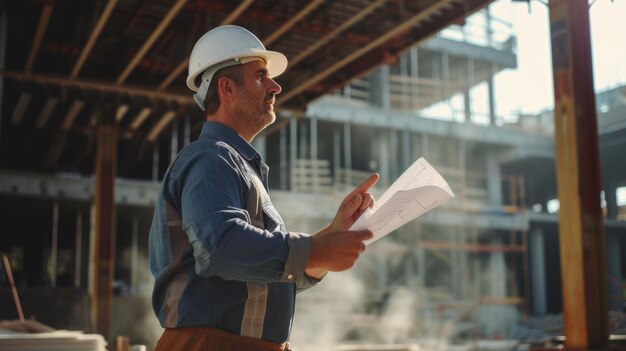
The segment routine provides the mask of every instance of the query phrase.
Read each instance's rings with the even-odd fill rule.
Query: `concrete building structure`
[[[310,232],[329,222],[345,193],[372,172],[380,172],[381,180],[374,191],[379,196],[415,159],[425,157],[446,179],[457,196],[448,203],[369,247],[353,276],[338,276],[355,288],[335,291],[323,286],[300,297],[299,313],[321,323],[332,317],[314,308],[324,303],[342,312],[331,338],[338,342],[355,341],[403,343],[420,338],[471,340],[479,338],[524,338],[524,329],[557,334],[563,330],[542,329],[531,322],[536,318],[562,313],[558,231],[559,219],[554,209],[557,196],[553,112],[519,117],[514,121],[497,114],[495,74],[516,67],[515,37],[508,24],[483,9],[467,19],[464,26],[455,26],[391,58],[388,63],[362,74],[337,90],[308,104],[305,109],[290,108],[280,112],[278,124],[253,142],[271,168],[270,188],[273,200],[290,229]],[[0,250],[11,254],[25,310],[62,327],[85,328],[89,323],[89,257],[93,254],[92,201],[97,191],[92,177],[75,172],[41,173],[22,167],[14,146],[0,151],[3,168],[0,178],[0,212],[11,235],[4,236]],[[169,160],[193,138],[194,122],[188,113],[184,118],[170,119],[155,143],[143,149],[143,171],[115,179],[116,224],[113,333],[129,331],[120,311],[131,308],[148,317],[135,326],[157,331],[147,301],[152,283],[146,273],[147,235],[160,178]],[[625,259],[620,256],[626,245],[626,169],[623,155],[626,150],[626,86],[597,93],[600,138],[610,310],[623,313]],[[28,107],[28,94],[20,93],[16,101],[2,107],[3,119],[17,125]],[[72,314],[42,313],[49,299],[64,301],[59,308]],[[55,104],[47,99],[42,110],[25,118],[45,123],[45,106]],[[294,338],[307,342],[307,335],[295,325]],[[10,317],[12,306],[3,305],[0,318]],[[395,326],[391,316],[408,317]],[[393,313],[399,302],[408,313]],[[109,110],[123,116],[119,104]],[[60,160],[53,151],[46,158]],[[16,143],[15,136],[3,136]]]

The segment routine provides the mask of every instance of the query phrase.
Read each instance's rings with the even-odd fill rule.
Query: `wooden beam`
[[[344,31],[360,21],[388,0],[377,0],[360,11],[348,20],[344,22],[330,33],[319,40],[316,40],[315,43],[290,60],[289,63],[291,68],[327,43],[332,40]]]
[[[69,131],[73,124],[76,118],[84,106],[85,102],[81,100],[74,100],[70,106],[66,115],[62,123],[61,129],[64,131]]]
[[[168,111],[164,113],[164,114],[151,129],[147,136],[147,140],[153,143],[163,130],[176,116],[176,112],[172,111]]]
[[[0,75],[22,81],[26,81],[35,82],[44,85],[50,84],[65,87],[75,87],[81,89],[85,89],[118,94],[125,94],[131,96],[145,97],[151,99],[155,99],[170,102],[175,102],[182,105],[191,105],[195,106],[195,103],[190,95],[186,95],[156,91],[148,87],[136,87],[124,85],[118,85],[108,82],[80,79],[74,79],[50,75],[36,74],[31,74],[22,72],[0,71]]]
[[[92,246],[90,284],[92,293],[91,308],[91,330],[103,335],[110,343],[113,337],[111,328],[112,316],[112,284],[114,276],[115,244],[116,231],[115,182],[117,163],[117,132],[112,116],[101,116],[98,131],[95,167],[95,184],[93,205]],[[112,114],[113,110],[108,108],[100,113]]]
[[[139,128],[152,112],[152,109],[148,107],[144,107],[133,120],[131,123],[130,128],[132,130],[136,130]]]
[[[23,119],[25,113],[32,98],[32,95],[26,92],[22,92],[14,109],[12,116],[12,121],[13,125],[19,125]]]
[[[49,95],[40,114],[36,121],[36,127],[39,129],[43,129],[46,125],[54,110],[58,104],[59,100],[58,98]]]
[[[550,12],[551,38],[555,104],[555,136],[557,183],[559,203],[559,238],[565,338],[565,347],[572,349],[606,349],[609,335],[608,318],[607,277],[604,224],[600,200],[601,184],[598,133],[592,68],[588,0],[551,0],[549,4]]]
[[[46,3],[43,8],[40,17],[38,25],[25,68],[25,72],[31,72],[36,58],[38,54],[44,35],[48,25],[49,19],[51,15],[53,8],[52,3]]]
[[[186,5],[187,0],[178,0],[166,15],[144,44],[133,58],[129,64],[116,80],[117,85],[123,83],[128,77],[141,60],[171,22],[182,8]]]
[[[77,77],[93,47],[103,28],[111,14],[118,0],[109,0],[105,8],[99,18],[87,41],[87,42],[73,68],[71,73],[70,78],[74,78]]]
[[[157,89],[158,91],[162,91],[166,89],[171,83],[175,79],[182,74],[184,70],[188,67],[189,61],[189,57],[186,57],[166,78],[159,86]],[[220,23],[220,26],[230,24],[236,20],[254,1],[255,0],[245,0],[228,16]]]
[[[277,30],[269,36],[263,40],[264,46],[268,46],[290,29],[298,22],[321,4],[325,0],[313,0],[299,12]]]
[[[281,105],[292,98],[321,81],[375,48],[383,44],[392,38],[408,30],[413,26],[423,20],[449,7],[451,3],[456,0],[442,0],[431,4],[431,6],[421,10],[417,13],[411,16],[392,29],[384,33],[366,45],[343,58],[339,60],[329,67],[317,73],[312,77],[308,77],[300,82],[292,85],[293,88],[285,94],[280,96],[276,103],[277,107]]]
[[[116,111],[115,118],[116,123],[118,123],[119,124],[126,114],[129,109],[129,105],[125,104],[123,104],[118,106]]]

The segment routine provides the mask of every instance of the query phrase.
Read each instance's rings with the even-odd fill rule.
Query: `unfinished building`
[[[353,273],[328,278],[337,280],[301,295],[292,338],[317,350],[348,343],[437,345],[452,340],[548,338],[562,333],[562,302],[553,110],[538,115],[504,116],[497,108],[497,73],[516,68],[515,34],[508,21],[493,16],[486,1],[315,1],[307,2],[253,1],[226,2],[144,1],[119,0],[89,5],[79,1],[54,4],[32,1],[2,5],[0,45],[8,57],[2,60],[2,138],[0,142],[0,212],[4,229],[0,251],[9,254],[26,313],[58,328],[94,329],[108,335],[129,334],[140,343],[151,344],[161,332],[149,306],[151,282],[147,269],[147,237],[159,183],[171,158],[197,135],[202,119],[181,85],[188,47],[207,27],[233,22],[259,31],[266,46],[288,54],[291,69],[280,81],[284,90],[277,102],[279,120],[253,142],[271,168],[270,188],[273,200],[290,230],[309,232],[330,222],[343,195],[374,171],[382,174],[374,195],[379,195],[415,160],[424,156],[446,179],[457,197],[371,246]],[[597,93],[610,312],[623,314],[626,217],[626,174],[623,155],[626,145],[626,85]],[[92,306],[94,291],[112,291],[111,314]],[[321,346],[309,338],[306,319],[321,330]],[[34,40],[26,45],[11,33],[25,28]],[[103,271],[93,267],[96,252],[112,265]],[[14,306],[2,304],[0,319],[14,318]],[[98,223],[114,223],[107,234],[96,235]],[[3,302],[11,295],[3,275],[0,279]],[[80,34],[62,25],[72,20]],[[99,197],[116,205],[103,209]],[[27,7],[36,5],[37,11],[28,14]],[[97,167],[110,167],[101,176]],[[51,299],[62,302],[50,307]]]

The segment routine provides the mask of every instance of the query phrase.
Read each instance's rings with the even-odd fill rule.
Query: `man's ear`
[[[217,88],[219,96],[222,101],[230,95],[234,93],[234,87],[233,85],[234,83],[230,78],[223,76],[218,79],[217,84],[218,84]]]

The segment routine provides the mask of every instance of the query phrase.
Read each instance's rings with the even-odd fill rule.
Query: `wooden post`
[[[558,196],[560,204],[559,216],[560,250],[565,338],[565,347],[580,349],[600,349],[607,347],[608,333],[607,283],[604,228],[600,202],[600,181],[599,150],[591,56],[588,4],[588,0],[550,0],[550,13],[555,99],[555,132]]]
[[[114,277],[115,239],[116,215],[114,197],[114,190],[117,160],[117,131],[114,122],[114,114],[111,108],[102,108],[97,134],[97,146],[95,184],[94,191],[92,237],[91,243],[92,247],[91,281],[92,303],[92,312],[91,316],[92,330],[104,336],[107,340],[111,340],[112,292],[112,284]]]

